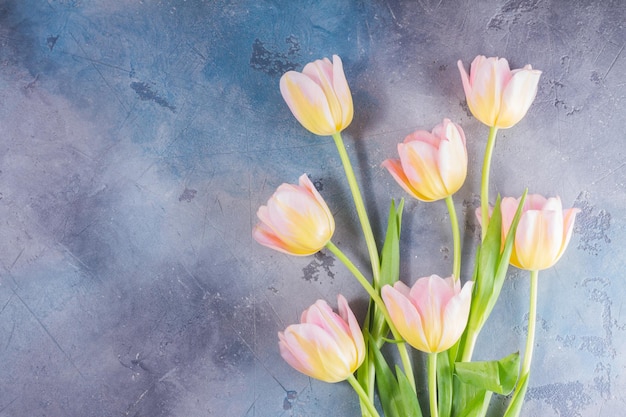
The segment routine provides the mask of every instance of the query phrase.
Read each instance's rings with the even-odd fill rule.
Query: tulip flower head
[[[403,142],[398,145],[398,152],[400,156],[399,160],[389,159],[383,162],[382,166],[386,168],[402,188],[413,197],[423,201],[436,201],[447,197],[455,193],[463,184],[466,178],[468,161],[465,136],[461,127],[445,118],[442,123],[438,125],[430,132],[420,130],[408,135]]]
[[[333,55],[333,63],[327,58],[317,60],[306,65],[302,72],[289,71],[280,78],[280,90],[283,97],[296,119],[308,130],[317,135],[328,136],[342,131],[351,123],[353,116],[353,105],[351,93],[343,69],[342,61],[339,56]]]
[[[576,214],[581,210],[574,208],[563,210],[560,197],[548,198],[536,194],[527,196],[522,210],[522,214],[517,227],[510,263],[520,269],[535,271],[546,269],[554,265],[563,254],[570,240],[573,230]],[[502,199],[501,205],[502,221],[502,240],[506,239],[519,204],[520,199],[507,197]]]
[[[429,353],[435,353],[445,351],[455,344],[461,336],[467,324],[471,302],[472,281],[466,282],[461,289],[461,283],[453,277],[443,278],[433,275],[429,277],[419,278],[411,288],[401,282],[396,282],[394,286],[386,285],[382,288],[381,295],[388,310],[393,323],[402,337],[411,345],[418,350]]]
[[[462,63],[459,59],[458,65],[469,109],[478,120],[490,127],[508,128],[518,123],[526,114],[536,95],[541,71],[532,69],[531,65],[526,65],[523,69],[510,70],[508,61],[503,58],[477,56],[471,64],[469,76]]]
[[[365,343],[358,323],[345,298],[339,294],[338,299],[338,306],[339,314],[334,313],[325,301],[319,300],[302,313],[301,323],[288,326],[285,331],[278,333],[280,353],[284,360],[295,369],[308,376],[330,383],[343,381],[353,374],[363,361],[365,357]]]
[[[299,178],[299,185],[281,184],[266,205],[259,208],[257,214],[260,221],[253,231],[253,237],[260,244],[288,254],[304,256],[313,254],[319,251],[330,241],[335,229],[334,219],[327,205],[311,181],[305,174]]]

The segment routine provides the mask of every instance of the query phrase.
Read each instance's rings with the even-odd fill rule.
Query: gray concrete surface
[[[524,416],[561,417],[621,416],[626,403],[626,317],[622,315],[624,296],[626,177],[625,3],[621,0],[359,1],[293,1],[1,0],[0,9],[0,417],[177,416],[358,416],[358,405],[348,384],[327,385],[300,375],[283,362],[278,353],[276,332],[297,320],[302,309],[321,297],[334,304],[338,292],[346,296],[362,319],[366,296],[342,265],[325,252],[306,258],[289,257],[259,246],[250,238],[256,210],[281,182],[294,182],[305,171],[315,181],[337,218],[335,239],[361,266],[368,266],[356,219],[332,140],[311,135],[294,120],[280,96],[277,83],[282,72],[335,53],[341,55],[354,98],[356,119],[344,134],[377,234],[383,231],[389,200],[406,196],[378,164],[395,153],[395,145],[414,129],[429,129],[447,116],[464,126],[473,168],[455,201],[464,220],[465,278],[471,273],[471,258],[477,238],[473,209],[477,203],[479,167],[488,130],[468,114],[455,61],[469,62],[478,54],[507,57],[514,68],[529,63],[543,71],[538,96],[525,120],[512,129],[501,132],[494,157],[492,192],[518,196],[527,185],[532,192],[561,196],[565,205],[582,208],[570,247],[556,267],[540,274],[537,344]],[[445,204],[407,201],[402,242],[404,281],[449,270],[450,236]],[[524,347],[528,276],[512,269],[500,301],[479,342],[477,358],[495,358]],[[505,400],[494,401],[494,416]]]

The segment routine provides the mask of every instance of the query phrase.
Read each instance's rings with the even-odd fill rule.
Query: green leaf
[[[506,357],[496,361],[468,362],[459,362],[455,364],[454,371],[461,382],[472,385],[478,388],[483,389],[507,396],[514,388],[518,379],[520,356],[518,351]]]
[[[438,405],[439,417],[449,417],[452,409],[453,385],[453,370],[450,361],[450,356],[448,351],[438,353],[437,361],[437,369]]]
[[[386,236],[381,255],[381,262],[380,281],[374,285],[378,292],[386,284],[392,285],[399,280],[400,258],[399,239],[400,239],[402,211],[404,204],[403,198],[396,209],[395,201],[391,200]],[[383,315],[372,301],[370,305],[370,310],[374,311],[372,321],[370,327],[370,333],[380,347],[383,342],[379,339],[388,333],[388,327]]]
[[[478,250],[474,279],[474,291],[468,324],[463,341],[475,339],[491,313],[498,299],[507,274],[510,258],[512,252],[515,233],[521,214],[527,192],[525,190],[505,241],[504,247],[501,253],[501,225],[502,219],[500,209],[501,198],[498,196],[487,230],[486,236]],[[471,331],[474,335],[468,335]]]
[[[460,414],[460,417],[478,417],[485,416],[488,409],[488,406],[492,395],[490,391],[484,390],[480,390],[472,399],[462,411]]]
[[[525,374],[520,378],[518,390],[514,394],[510,403],[503,417],[518,417],[520,413],[528,386],[528,378],[529,374]]]
[[[393,374],[380,350],[375,343],[371,342],[370,348],[374,354],[374,358],[376,371],[376,383],[383,410],[386,417],[422,417],[421,409],[416,395],[406,375],[396,366],[396,371],[397,379]]]
[[[400,395],[400,397],[396,400],[399,401],[399,408],[401,411],[401,416],[414,417],[422,417],[421,408],[418,399],[408,378],[396,364],[396,372]]]
[[[386,234],[381,255],[381,276],[379,286],[381,287],[387,284],[392,285],[399,280],[400,259],[399,242],[401,230],[401,222],[404,200],[402,199],[396,210],[394,199],[391,201]]]

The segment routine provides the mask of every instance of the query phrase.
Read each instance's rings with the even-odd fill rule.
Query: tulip
[[[436,126],[431,133],[426,131],[417,131],[407,136],[404,141],[398,145],[399,160],[388,159],[382,163],[402,188],[412,196],[423,201],[436,201],[452,195],[462,186],[466,178],[468,161],[465,136],[461,127],[445,118],[442,123]]]
[[[335,229],[334,219],[327,205],[311,181],[305,174],[299,178],[299,185],[285,184],[280,185],[266,205],[259,208],[257,214],[260,221],[253,231],[253,237],[258,243],[284,253],[302,256],[314,254],[320,250],[330,241]]]
[[[308,130],[317,135],[330,136],[342,131],[351,123],[353,116],[353,106],[351,93],[343,69],[342,61],[339,56],[333,55],[332,63],[326,58],[307,64],[301,73],[294,71],[289,71],[280,78],[280,90],[283,97],[296,119]]]
[[[554,265],[560,258],[564,252],[570,240],[573,230],[576,214],[581,211],[576,208],[563,210],[561,201],[559,197],[547,199],[540,195],[528,195],[522,209],[522,214],[517,227],[510,263],[515,266],[525,270],[536,271],[546,269]],[[502,241],[506,237],[511,227],[512,222],[519,204],[520,199],[507,197],[502,199],[501,205],[502,221]]]
[[[335,313],[324,300],[319,300],[301,314],[301,323],[288,326],[285,331],[278,333],[280,354],[287,363],[300,372],[311,377],[327,382],[334,383],[348,379],[362,363],[365,357],[365,345],[363,336],[358,323],[345,298],[339,294],[338,299],[338,306],[339,314]]]
[[[392,321],[400,334],[410,345],[423,352],[434,353],[445,351],[455,344],[461,336],[467,324],[471,301],[472,281],[466,282],[461,289],[461,283],[453,277],[443,278],[435,275],[418,279],[411,288],[399,281],[392,286],[386,284],[382,289],[381,294]]]
[[[531,65],[526,65],[523,69],[510,70],[507,60],[503,58],[477,56],[472,63],[469,77],[460,59],[458,64],[468,105],[473,115],[480,121],[490,127],[503,128],[508,128],[518,123],[524,116],[535,98],[541,71],[532,69]]]

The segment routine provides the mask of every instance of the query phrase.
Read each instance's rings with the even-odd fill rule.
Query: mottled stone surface
[[[380,165],[408,132],[431,128],[447,116],[465,127],[472,166],[466,183],[455,199],[464,227],[464,278],[470,277],[478,230],[473,212],[478,203],[480,163],[488,129],[469,115],[455,61],[469,62],[478,54],[507,57],[514,68],[528,63],[543,71],[537,98],[523,122],[499,134],[493,165],[491,192],[517,196],[528,186],[531,192],[561,196],[565,205],[581,208],[570,247],[557,266],[540,274],[537,338],[525,416],[589,417],[622,415],[626,394],[626,318],[621,314],[626,288],[623,271],[626,260],[626,138],[626,52],[626,4],[621,0],[358,1],[158,0],[3,0],[0,11],[0,417],[331,416],[360,415],[356,398],[348,384],[325,384],[300,375],[279,358],[276,333],[297,320],[301,311],[320,297],[335,305],[337,292],[345,295],[362,320],[367,296],[341,264],[326,252],[303,258],[290,257],[259,246],[250,238],[257,207],[264,203],[278,185],[308,173],[337,217],[335,241],[364,269],[368,264],[345,178],[331,138],[315,138],[296,122],[278,93],[279,75],[317,58],[340,54],[354,97],[355,119],[344,135],[378,237],[383,233],[389,201],[406,196]],[[422,275],[449,273],[451,259],[450,234],[445,204],[410,201],[406,202],[402,240],[402,277],[407,283]],[[492,318],[479,340],[477,358],[490,359],[523,349],[526,329],[528,274],[512,269]],[[494,400],[494,417],[507,401]]]

